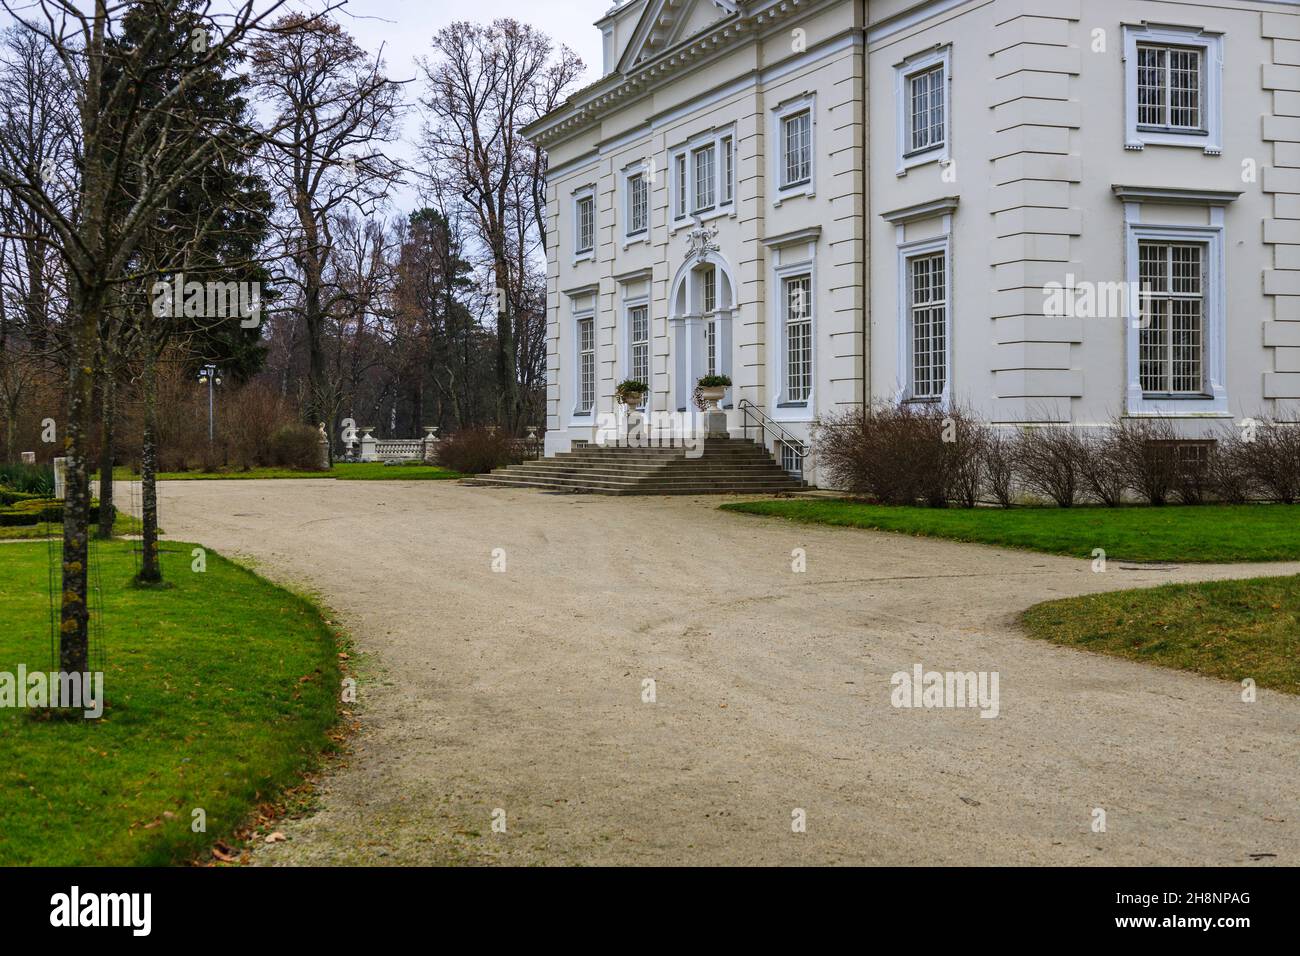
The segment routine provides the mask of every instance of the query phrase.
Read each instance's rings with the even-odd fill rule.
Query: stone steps
[[[746,440],[712,439],[704,442],[701,457],[687,458],[683,449],[589,447],[501,469],[474,479],[474,483],[488,486],[541,488],[553,491],[617,495],[692,494],[764,494],[803,490],[803,482],[785,473],[763,446]]]

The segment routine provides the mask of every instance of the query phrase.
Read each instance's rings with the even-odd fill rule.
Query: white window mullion
[[[783,340],[784,356],[783,367],[785,376],[784,401],[791,403],[808,402],[812,388],[812,319],[811,274],[802,274],[784,278],[782,285],[782,302],[784,333]]]
[[[947,384],[948,309],[946,252],[935,252],[913,256],[906,260],[909,319],[908,327],[911,356],[911,398],[930,400],[942,398]]]

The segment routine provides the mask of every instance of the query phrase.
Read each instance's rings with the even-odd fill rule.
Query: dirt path
[[[258,852],[261,864],[502,862],[521,863],[1233,864],[1300,863],[1300,699],[1267,692],[1245,705],[1235,685],[1045,645],[1017,634],[1014,613],[1042,599],[1170,581],[1300,572],[1300,565],[1245,566],[1091,572],[1088,562],[884,534],[803,526],[718,512],[710,499],[616,499],[470,487],[444,482],[198,481],[165,483],[161,519],[170,537],[202,541],[225,553],[253,558],[264,574],[314,589],[336,610],[380,672],[360,688],[364,725],[351,759],[326,779],[320,813],[284,827],[290,841]],[[984,720],[974,710],[896,709],[889,676],[919,663],[927,669],[998,672],[1001,714]],[[806,573],[791,571],[794,548],[806,549]],[[1095,807],[1106,811],[1106,833],[1091,832]],[[806,813],[806,833],[791,832],[795,810]],[[493,833],[492,814],[505,812],[506,833]],[[493,549],[504,549],[505,571],[493,572]],[[642,701],[646,679],[654,680],[655,703]]]

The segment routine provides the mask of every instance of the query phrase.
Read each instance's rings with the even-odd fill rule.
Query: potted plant
[[[726,389],[732,385],[731,379],[725,375],[705,375],[698,380],[695,391],[696,406],[704,410],[716,410],[725,393]]]
[[[649,386],[644,382],[634,379],[628,379],[619,383],[614,390],[616,398],[631,409],[641,407],[644,403],[645,397],[649,391]]]

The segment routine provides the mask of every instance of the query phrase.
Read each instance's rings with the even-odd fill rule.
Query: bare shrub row
[[[1207,502],[1244,503],[1255,499],[1290,504],[1300,500],[1300,427],[1262,417],[1245,429],[1226,424],[1208,439],[1181,439],[1170,420],[1117,418],[1104,428],[1086,430],[1065,425],[990,426],[961,408],[945,410],[931,404],[886,404],[824,418],[814,440],[820,467],[836,488],[886,504],[972,507],[983,502],[1008,507],[1025,500],[1046,499],[1063,508],[1088,502],[1113,507],[1129,502],[1199,504]]]

